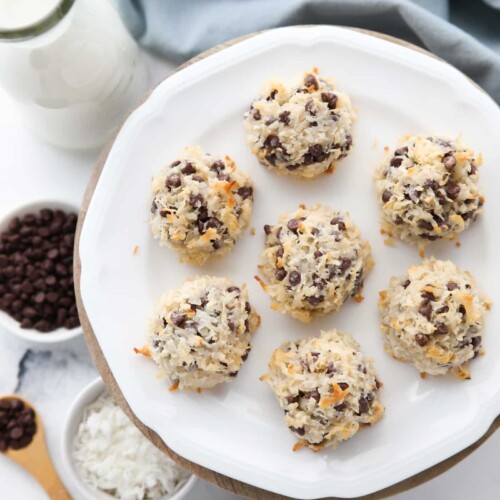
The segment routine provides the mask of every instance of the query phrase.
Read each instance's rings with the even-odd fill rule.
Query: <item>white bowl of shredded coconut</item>
[[[62,436],[62,453],[66,485],[75,498],[93,500],[119,499],[124,500],[180,500],[186,496],[196,482],[196,477],[182,468],[154,446],[132,423],[106,390],[103,381],[99,378],[86,387],[77,397],[67,415]]]

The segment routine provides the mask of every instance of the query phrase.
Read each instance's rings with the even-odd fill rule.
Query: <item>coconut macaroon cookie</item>
[[[422,373],[433,375],[443,375],[455,368],[460,378],[469,378],[467,362],[475,357],[480,352],[485,311],[489,308],[489,302],[477,291],[472,275],[459,269],[451,262],[429,259],[418,265],[411,266],[405,276],[391,278],[388,290],[381,292],[379,304],[382,318],[381,328],[384,334],[385,350],[398,360],[410,362]]]
[[[236,168],[234,162],[227,156],[223,159],[213,157],[197,147],[190,147],[185,149],[184,155],[162,169],[152,180],[151,226],[154,236],[162,244],[168,245],[179,254],[182,260],[189,263],[202,265],[211,255],[227,255],[234,246],[236,240],[247,226],[251,217],[253,198],[253,190],[251,178]]]
[[[203,276],[186,282],[181,288],[167,292],[162,297],[152,318],[150,328],[150,348],[152,357],[159,367],[159,374],[169,379],[172,385],[170,389],[193,390],[208,388],[227,381],[236,376],[251,349],[250,339],[260,322],[260,318],[250,305],[246,286],[239,287],[225,278]]]
[[[299,85],[270,82],[264,90],[263,95],[252,103],[250,110],[243,117],[248,140],[253,152],[263,164],[278,174],[309,178],[315,177],[325,172],[333,172],[335,167],[333,162],[347,156],[352,144],[352,129],[354,114],[348,94],[335,89],[331,79],[319,76],[314,72],[306,74]]]
[[[267,283],[257,278],[272,301],[272,308],[288,314],[304,322],[309,322],[314,318],[337,310],[348,298],[356,296],[362,288],[364,278],[373,265],[369,243],[361,239],[360,232],[350,219],[349,215],[321,205],[316,205],[309,209],[303,206],[293,213],[282,215],[275,226],[264,225],[266,235],[265,248],[261,256],[262,264],[259,268],[266,279]]]
[[[405,137],[400,145],[378,168],[376,175],[376,183],[378,195],[383,207],[383,228],[391,234],[403,240],[423,246],[428,242],[442,238],[453,239],[469,226],[481,211],[484,200],[478,185],[478,168],[482,162],[482,156],[475,153],[462,144],[461,139],[445,139],[423,135]]]
[[[269,363],[269,372],[260,379],[267,381],[285,412],[285,424],[299,440],[293,450],[305,445],[316,451],[326,446],[333,446],[352,437],[363,425],[376,423],[384,413],[384,407],[379,398],[379,391],[381,387],[372,364],[359,350],[359,345],[351,335],[332,330],[321,332],[320,338],[309,338],[285,343],[274,352]]]

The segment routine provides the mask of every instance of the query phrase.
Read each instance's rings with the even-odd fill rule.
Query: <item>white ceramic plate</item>
[[[413,367],[392,360],[383,351],[377,308],[378,291],[385,287],[391,275],[403,273],[408,265],[419,260],[416,249],[399,243],[393,248],[385,247],[379,231],[379,209],[371,178],[373,166],[383,157],[383,145],[393,147],[400,136],[409,133],[463,134],[469,146],[485,153],[481,179],[486,195],[485,214],[461,237],[462,247],[439,243],[427,252],[439,258],[449,258],[474,273],[481,288],[498,304],[500,265],[496,256],[500,242],[497,220],[500,200],[495,191],[500,180],[498,138],[500,111],[490,99],[455,69],[426,55],[374,37],[334,27],[280,29],[259,35],[200,61],[167,79],[125,123],[110,153],[89,208],[79,245],[82,264],[81,290],[84,304],[102,351],[131,408],[142,422],[156,431],[174,451],[199,464],[242,481],[292,497],[359,496],[387,487],[427,468],[465,448],[483,435],[500,411],[500,336],[496,335],[498,309],[495,305],[488,316],[484,344],[487,355],[472,363],[472,380],[465,382],[450,377],[421,380]],[[267,385],[259,381],[274,348],[284,340],[317,334],[319,330],[333,327],[354,333],[366,355],[375,356],[378,373],[385,385],[382,395],[388,411],[382,421],[336,449],[315,454],[306,449],[292,453],[293,437],[284,426],[282,412]],[[255,336],[252,354],[234,382],[201,394],[167,393],[167,382],[156,380],[154,363],[133,354],[132,348],[144,344],[148,316],[160,294],[199,272],[226,276],[249,285],[251,299],[263,321]],[[305,326],[270,309],[268,299],[253,279],[263,243],[262,225],[275,222],[280,213],[319,201],[348,211],[372,244],[376,267],[366,281],[363,304],[348,303],[337,313]],[[247,232],[230,256],[200,269],[179,264],[176,256],[153,241],[148,224],[150,177],[166,162],[178,155],[186,144],[198,144],[214,154],[229,154],[243,170],[251,174],[255,184],[255,206],[251,225],[258,229],[254,237]],[[338,87],[349,92],[358,111],[354,151],[340,163],[334,175],[306,182],[276,176],[257,163],[245,143],[241,116],[269,77],[295,78],[316,65],[322,74],[335,76]],[[136,244],[140,252],[131,255]]]

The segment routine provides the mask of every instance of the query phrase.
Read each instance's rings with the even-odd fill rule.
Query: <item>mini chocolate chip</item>
[[[253,114],[253,118],[257,121],[261,120],[262,117],[260,112],[259,110],[255,110]]]
[[[453,182],[449,182],[446,187],[446,192],[449,198],[454,199],[456,199],[461,189],[459,185]]]
[[[300,399],[300,396],[298,395],[294,395],[296,396],[289,395],[291,396],[287,396],[286,399],[287,403],[290,404],[298,403]]]
[[[26,318],[23,318],[20,323],[21,328],[25,329],[29,329],[33,328],[33,323],[30,319]]]
[[[316,114],[314,108],[314,102],[311,100],[307,102],[305,106],[305,110],[309,113],[314,116]]]
[[[267,224],[263,226],[264,231],[266,235],[269,235],[270,234],[272,230],[272,226],[271,226]]]
[[[301,276],[299,272],[295,271],[291,271],[289,275],[289,283],[293,286],[297,286],[301,281]]]
[[[390,162],[390,166],[397,168],[401,166],[403,159],[402,157],[393,157]]]
[[[314,163],[315,160],[313,155],[309,153],[306,153],[303,158],[303,165],[309,165],[313,163]]]
[[[334,217],[330,222],[331,225],[337,225],[339,229],[339,230],[343,231],[346,230],[346,226],[341,217]]]
[[[22,311],[23,316],[26,318],[32,319],[36,317],[37,315],[37,311],[33,307],[27,306]]]
[[[319,259],[323,254],[321,251],[317,250],[314,253],[314,257],[315,259]]]
[[[227,292],[230,293],[236,292],[239,295],[241,291],[239,287],[235,286],[231,286],[227,288]]]
[[[348,387],[349,389],[349,384],[344,382],[339,382],[338,385],[343,391],[347,389]]]
[[[394,153],[395,156],[402,156],[408,153],[408,147],[402,147],[397,149],[396,149]]]
[[[351,267],[352,261],[353,260],[345,258],[341,260],[341,261],[340,267],[341,271],[344,271]]]
[[[412,282],[408,279],[405,280],[405,281],[401,283],[401,286],[406,289],[411,283]]]
[[[337,102],[338,98],[334,93],[326,92],[325,93],[321,93],[321,97],[322,101],[327,103],[329,109],[335,109],[336,107]]]
[[[293,218],[289,220],[287,224],[288,229],[293,232],[297,232],[297,230],[299,226],[300,223],[298,219]]]
[[[249,186],[242,186],[244,187],[240,187],[237,192],[243,199],[246,199],[252,196],[253,194],[253,188]]]
[[[309,296],[311,297],[307,297],[307,301],[313,306],[316,306],[323,302],[325,299],[325,297],[323,296]]]
[[[481,344],[481,340],[482,340],[481,336],[471,337],[471,343],[475,349],[479,348],[479,347]]]
[[[319,85],[317,80],[315,76],[312,74],[307,74],[304,79],[304,83],[306,87],[313,87],[315,91],[319,89]]]
[[[323,147],[319,144],[315,144],[311,146],[310,146],[308,150],[308,153],[312,155],[314,157],[315,161],[323,161],[326,157],[325,152],[324,154]]]
[[[57,248],[53,248],[47,252],[47,257],[52,260],[56,259],[59,255],[59,251]]]
[[[455,167],[457,163],[456,158],[451,154],[449,154],[444,156],[443,160],[442,160],[446,170],[451,171]]]
[[[277,158],[276,154],[272,153],[274,154],[266,155],[265,158],[272,166],[275,166]]]
[[[433,226],[431,222],[421,219],[418,223],[418,227],[426,230],[431,231],[433,230]]]
[[[432,313],[433,308],[430,302],[426,300],[427,301],[423,301],[418,310],[419,313],[425,317],[430,321],[430,320]]]
[[[221,173],[217,175],[218,180],[225,182],[229,182],[230,180],[230,175],[225,173]]]
[[[319,402],[321,398],[321,396],[318,390],[316,388],[316,390],[305,392],[304,391],[303,397],[306,399],[313,399],[317,402]]]
[[[185,313],[181,312],[173,312],[171,315],[171,319],[175,326],[181,327],[184,326],[187,316]]]
[[[218,175],[224,172],[226,167],[225,166],[224,162],[220,160],[217,160],[211,165],[210,170],[218,174]]]
[[[438,191],[440,187],[438,183],[434,180],[429,179],[425,181],[424,186],[429,188],[434,191]]]
[[[22,437],[24,433],[22,427],[13,427],[10,431],[9,433],[9,437],[12,439],[18,439]]]
[[[361,397],[358,402],[358,414],[360,415],[368,412],[369,410],[369,403],[365,397]]]
[[[385,204],[386,203],[391,199],[392,195],[392,194],[389,190],[385,190],[382,195],[382,200]]]
[[[435,301],[436,299],[433,293],[428,291],[425,291],[425,290],[421,292],[421,297],[430,301]]]
[[[449,307],[447,305],[443,305],[443,306],[439,308],[435,311],[437,315],[438,314],[443,314],[448,312],[449,311]]]
[[[458,307],[458,311],[461,315],[465,317],[466,315],[466,309],[464,305],[462,304]]]
[[[278,116],[280,122],[286,124],[284,125],[288,125],[290,122],[290,111],[282,111]]]
[[[326,371],[327,374],[332,374],[336,372],[337,371],[332,362],[328,363]]]
[[[443,335],[448,333],[448,328],[445,323],[441,322],[437,322],[435,325],[435,329],[434,333]]]
[[[452,291],[459,288],[458,284],[454,282],[451,281],[447,283],[447,287],[448,291]]]
[[[292,426],[289,427],[292,432],[300,436],[304,436],[305,434],[305,429],[302,427],[296,428]]]
[[[204,200],[203,196],[200,194],[191,194],[188,202],[190,206],[196,206],[196,205],[200,206],[203,204]]]
[[[206,222],[206,227],[209,228],[213,228],[217,229],[221,227],[221,223],[218,219],[214,217],[210,217]]]
[[[179,174],[172,174],[166,178],[166,185],[167,187],[176,188],[181,186],[181,178]]]
[[[415,335],[415,339],[419,346],[420,345],[422,347],[426,345],[427,344],[429,340],[429,336],[425,334],[421,333],[419,333]]]
[[[278,91],[275,88],[274,91],[273,89],[269,95],[266,100],[269,101],[274,99]]]
[[[280,268],[275,270],[275,278],[279,281],[283,281],[285,278],[287,274],[286,270],[282,269],[284,268]]]
[[[185,175],[190,175],[196,173],[196,170],[194,166],[189,162],[187,162],[185,166],[181,169],[181,172]]]
[[[272,148],[274,149],[280,147],[280,141],[277,135],[271,134],[272,135],[268,135],[264,142],[264,147],[268,148]]]

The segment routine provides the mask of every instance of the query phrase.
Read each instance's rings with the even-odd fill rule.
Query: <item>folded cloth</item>
[[[114,0],[128,27],[137,40],[147,48],[177,60],[183,61],[217,44],[248,33],[280,26],[307,24],[326,24],[358,27],[376,31],[398,37],[427,49],[457,67],[483,87],[496,101],[500,103],[500,0],[436,0],[311,0]],[[475,38],[463,30],[470,30]]]

